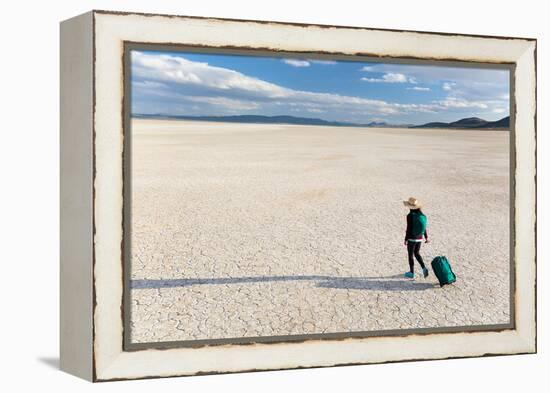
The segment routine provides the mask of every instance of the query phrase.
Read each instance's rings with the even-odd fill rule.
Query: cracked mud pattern
[[[131,339],[133,343],[440,327],[503,324],[510,322],[509,284],[509,133],[494,131],[406,130],[145,120],[133,120],[132,202]],[[411,281],[401,277],[408,267],[403,241],[406,211],[401,201],[413,195],[424,202],[432,243],[422,245],[421,253],[428,264],[437,255],[447,255],[459,280],[455,284],[440,289],[433,274]]]

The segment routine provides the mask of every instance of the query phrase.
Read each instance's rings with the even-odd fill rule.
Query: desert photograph
[[[343,60],[237,55],[177,51],[131,50],[131,111],[125,139],[131,162],[125,174],[126,195],[125,237],[128,247],[128,328],[131,344],[234,341],[280,341],[332,335],[406,334],[441,330],[504,329],[510,325],[513,308],[511,303],[510,204],[510,71],[499,67],[387,63],[353,59]]]

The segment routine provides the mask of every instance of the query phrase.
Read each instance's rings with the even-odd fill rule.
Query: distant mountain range
[[[216,116],[194,116],[174,115],[152,114],[134,114],[133,117],[138,118],[170,119],[181,120],[208,121],[247,123],[276,124],[318,125],[350,127],[407,127],[411,125],[391,125],[382,122],[358,123],[331,121],[315,118],[307,118],[284,115],[276,116],[250,115]]]
[[[133,116],[139,118],[154,118],[177,119],[187,120],[210,121],[226,122],[274,124],[288,124],[311,125],[342,126],[367,126],[352,123],[344,122],[328,121],[316,118],[307,118],[281,115],[281,116],[246,115],[222,116],[191,116],[169,115],[145,115],[139,114]]]
[[[175,115],[153,114],[134,114],[133,117],[137,118],[205,121],[246,123],[275,124],[319,125],[330,126],[353,127],[374,127],[379,128],[383,127],[394,128],[445,128],[468,129],[509,129],[509,116],[493,122],[474,117],[462,119],[451,123],[437,122],[426,123],[422,125],[404,124],[392,124],[384,122],[357,123],[345,122],[329,121],[317,118],[308,118],[282,115],[278,116],[248,115],[220,116],[191,116]]]
[[[475,117],[461,119],[457,121],[448,123],[440,122],[434,122],[428,123],[421,125],[412,126],[411,128],[443,128],[466,129],[509,129],[510,125],[510,117],[508,116],[496,121],[487,121],[483,119]]]

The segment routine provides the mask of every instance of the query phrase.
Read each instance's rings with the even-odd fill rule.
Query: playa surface
[[[133,119],[132,124],[132,185],[131,340],[135,343],[246,337],[255,337],[505,324],[510,322],[509,203],[509,132],[499,131],[388,129],[223,123]],[[401,278],[408,267],[404,238],[406,209],[401,201],[413,195],[423,202],[432,243],[422,244],[421,252],[427,265],[437,255],[447,255],[459,280],[453,285],[440,288],[432,271],[426,280],[416,264],[416,281]]]

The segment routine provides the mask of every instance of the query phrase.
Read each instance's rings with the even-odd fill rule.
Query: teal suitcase
[[[451,267],[450,264],[445,256],[437,256],[432,260],[431,265],[434,272],[436,276],[439,281],[441,287],[448,284],[454,283],[456,280],[456,276]]]

